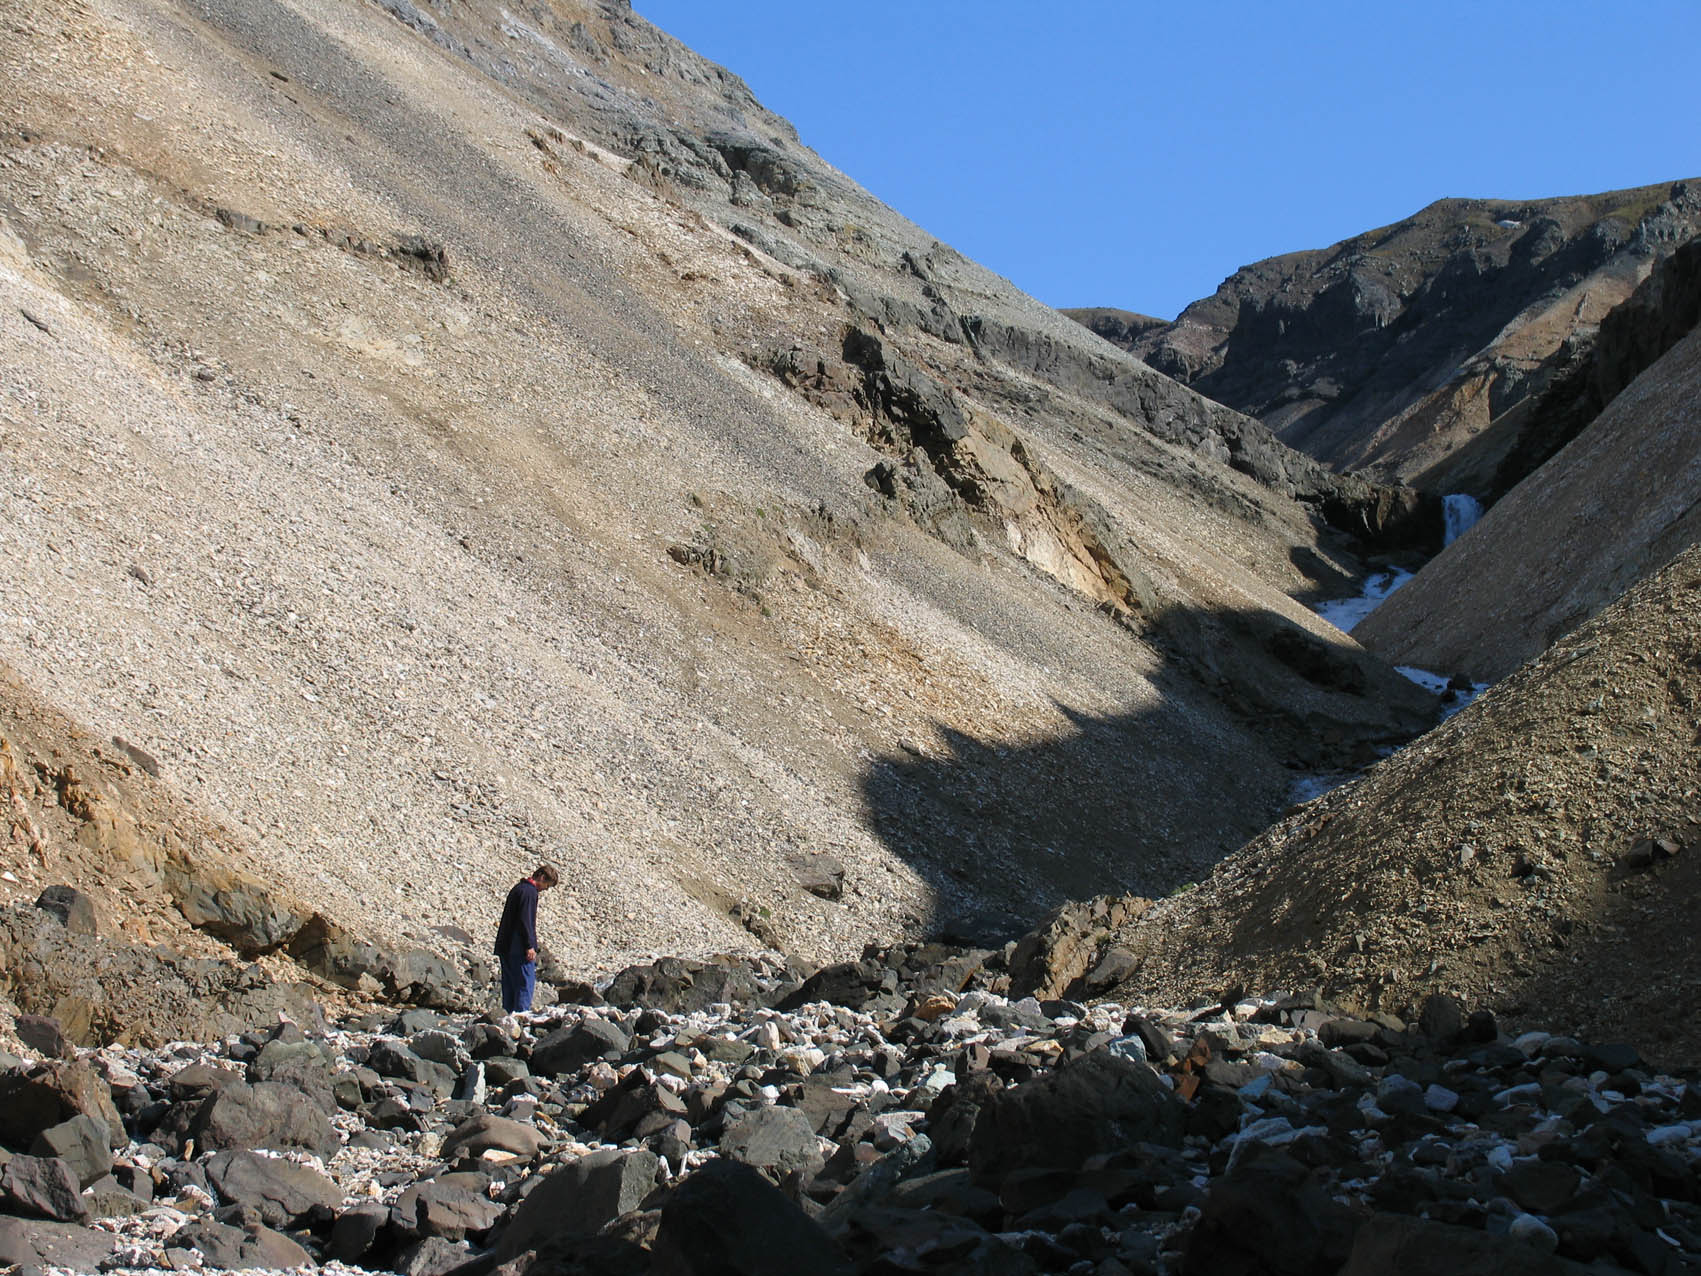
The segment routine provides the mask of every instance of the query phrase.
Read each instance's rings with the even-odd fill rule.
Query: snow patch
[[[1355,626],[1363,621],[1378,605],[1412,578],[1413,573],[1399,568],[1389,568],[1372,574],[1367,580],[1361,594],[1355,597],[1321,602],[1314,609],[1316,614],[1345,633],[1350,633]]]

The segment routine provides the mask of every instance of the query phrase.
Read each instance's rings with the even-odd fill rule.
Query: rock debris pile
[[[414,1009],[302,1026],[287,1020],[206,1045],[76,1050],[47,1017],[17,1016],[16,1043],[36,1059],[0,1059],[0,1263],[66,1270],[360,1268],[419,1276],[570,1273],[986,1272],[1155,1273],[1693,1271],[1701,1259],[1701,1087],[1645,1068],[1635,1048],[1531,1032],[1509,1039],[1489,1013],[1434,995],[1412,1020],[1351,1014],[1309,993],[1169,1012],[1008,996],[1014,947],[996,953],[932,945],[880,951],[808,975],[758,961],[662,961],[624,971],[598,993],[511,1021]]]

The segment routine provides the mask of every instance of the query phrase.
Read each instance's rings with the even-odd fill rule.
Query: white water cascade
[[[1484,513],[1481,503],[1468,494],[1451,494],[1444,497],[1444,546],[1450,545],[1472,527]]]

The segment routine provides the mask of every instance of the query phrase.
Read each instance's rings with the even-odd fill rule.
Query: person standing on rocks
[[[493,946],[501,967],[501,997],[504,1010],[509,1013],[524,1012],[530,1009],[535,987],[537,951],[536,913],[539,893],[559,883],[558,873],[550,864],[543,864],[509,890]]]

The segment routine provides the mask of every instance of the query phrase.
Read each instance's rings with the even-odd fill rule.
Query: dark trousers
[[[525,960],[523,954],[505,954],[499,956],[501,971],[501,994],[503,1009],[508,1012],[524,1012],[530,1010],[535,987],[536,964]]]

